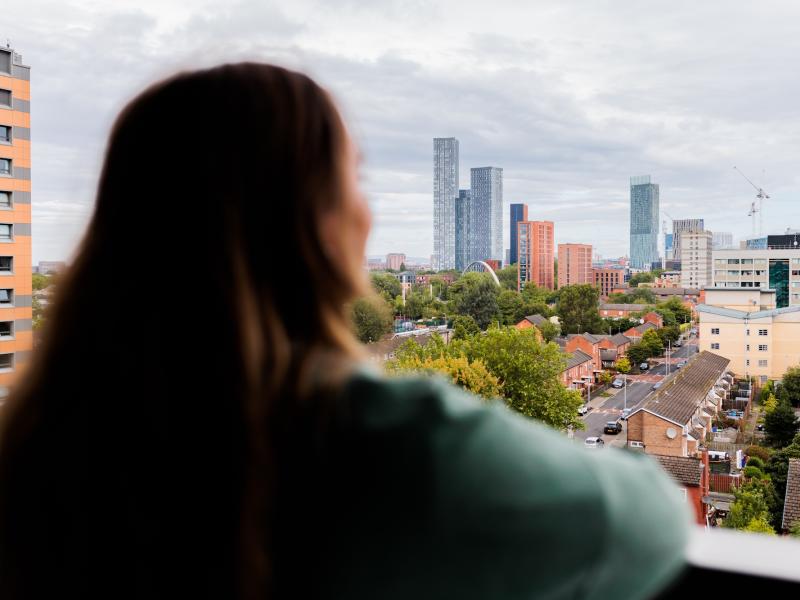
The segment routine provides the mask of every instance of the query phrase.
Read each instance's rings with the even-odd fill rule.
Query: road
[[[642,404],[652,391],[653,383],[665,379],[667,368],[666,360],[661,358],[659,363],[644,374],[628,376],[627,395],[620,389],[609,388],[610,397],[604,398],[592,398],[589,404],[593,408],[583,419],[586,426],[584,430],[574,431],[574,438],[584,440],[588,437],[602,437],[607,445],[617,440],[613,445],[623,445],[626,437],[625,430],[617,435],[603,435],[603,428],[608,421],[615,421],[621,415],[622,409],[626,406],[631,409],[635,409]],[[680,348],[672,352],[670,358],[670,374],[675,371],[674,365],[686,359],[697,352],[697,343],[696,338],[692,337]]]

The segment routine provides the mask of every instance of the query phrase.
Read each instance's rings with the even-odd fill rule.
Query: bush
[[[764,474],[761,469],[755,466],[747,465],[743,471],[744,476],[749,478],[760,479],[764,479]]]
[[[762,446],[756,445],[751,445],[744,450],[744,454],[748,456],[752,461],[752,458],[757,458],[766,463],[769,459],[772,453],[770,449]]]
[[[757,456],[750,456],[747,461],[747,467],[754,467],[763,470],[766,464],[764,460]]]

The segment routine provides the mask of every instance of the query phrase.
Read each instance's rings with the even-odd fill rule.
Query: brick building
[[[592,265],[592,245],[588,244],[564,243],[558,245],[558,288],[568,285],[585,284],[594,284]]]
[[[594,285],[599,289],[601,297],[607,298],[615,288],[618,288],[624,285],[624,269],[618,268],[592,268],[592,276]]]

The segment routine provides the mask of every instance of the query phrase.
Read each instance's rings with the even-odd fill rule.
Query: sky
[[[746,215],[756,192],[732,167],[736,165],[769,193],[762,216],[764,233],[800,226],[800,80],[798,76],[800,4],[792,1],[566,0],[529,3],[503,1],[343,0],[277,2],[253,0],[223,2],[28,0],[4,5],[0,33],[31,67],[33,260],[69,260],[90,215],[107,135],[117,113],[143,86],[179,70],[245,59],[271,62],[306,71],[333,92],[364,155],[364,183],[375,218],[367,253],[375,256],[394,251],[425,258],[432,253],[432,137],[455,137],[461,141],[461,187],[469,187],[469,167],[496,166],[504,168],[505,242],[508,246],[508,203],[528,203],[530,219],[554,220],[556,242],[591,243],[604,257],[628,254],[629,176],[647,174],[660,186],[662,218],[704,218],[707,229],[733,232],[735,239],[752,234],[752,220]]]

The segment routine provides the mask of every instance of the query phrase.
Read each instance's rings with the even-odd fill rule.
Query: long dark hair
[[[341,162],[347,132],[329,95],[305,75],[263,64],[245,63],[178,75],[147,90],[125,108],[113,128],[90,225],[72,265],[63,279],[33,362],[3,409],[0,433],[0,596],[33,598],[51,592],[89,594],[105,576],[116,583],[107,596],[254,597],[268,590],[270,578],[269,521],[275,460],[271,442],[277,414],[313,395],[320,373],[343,372],[359,353],[349,327],[345,303],[360,291],[360,276],[327,256],[318,236],[321,215],[342,205]]]

